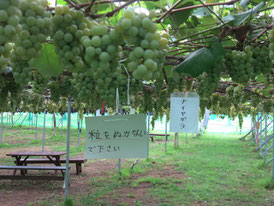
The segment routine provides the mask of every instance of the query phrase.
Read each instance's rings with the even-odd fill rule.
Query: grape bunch
[[[84,36],[88,36],[90,33],[90,29],[92,24],[90,20],[84,16],[83,12],[78,10],[76,11],[71,9],[67,6],[63,6],[61,7],[55,7],[55,15],[52,19],[53,25],[53,35],[52,33],[54,44],[56,47],[55,51],[59,55],[62,66],[69,71],[73,72],[86,71],[87,67],[84,62],[84,48],[79,40]]]
[[[261,48],[257,46],[258,47],[251,47],[251,50],[253,54],[252,57],[254,60],[253,64],[254,68],[254,72],[258,75],[262,73],[265,74],[270,72],[272,68],[272,63],[269,57],[269,48],[265,46],[261,47]],[[249,46],[245,47],[248,48]]]
[[[58,79],[52,79],[48,84],[48,88],[50,89],[51,99],[53,101],[56,103],[58,103],[60,99],[60,97],[67,97],[69,96],[74,97],[76,92],[73,86],[72,87],[72,82],[71,77],[67,76],[63,76]]]
[[[166,33],[162,35],[157,32],[157,27],[152,21],[149,16],[142,13],[138,14],[130,10],[126,10],[123,17],[120,19],[115,28],[115,30],[123,35],[129,44],[131,44],[133,50],[129,52],[129,58],[128,69],[131,71],[134,78],[140,80],[151,80],[159,78],[161,70],[163,67],[168,47],[168,40],[169,36]]]
[[[19,34],[19,38],[15,41],[15,45],[14,54],[12,58],[14,74],[15,81],[23,87],[30,81],[31,77],[31,70],[28,62],[33,58],[39,56],[42,48],[42,42],[43,44],[51,31],[51,13],[45,10],[47,4],[47,0],[22,0],[20,7],[22,13],[22,17],[20,19],[20,24],[22,25],[22,29]]]
[[[40,94],[44,94],[45,92],[48,80],[49,79],[45,76],[39,73],[37,72],[39,71],[34,71],[33,74],[33,79],[31,83],[33,86],[32,88],[35,93]]]
[[[60,94],[60,86],[58,82],[59,81],[54,80],[56,81],[53,80],[49,82],[48,81],[47,87],[50,91],[50,96],[52,101],[56,103],[58,103],[61,95]]]
[[[73,75],[74,79],[73,82],[75,86],[78,91],[78,96],[80,99],[84,99],[88,100],[94,96],[94,90],[99,97],[99,101],[103,101],[112,106],[115,101],[116,88],[127,83],[127,78],[123,75],[118,63],[120,59],[121,45],[120,47],[121,40],[120,36],[115,30],[110,28],[107,25],[98,23],[94,25],[90,28],[90,36],[84,36],[81,38],[81,42],[84,47],[85,51],[85,55],[84,59],[86,64],[89,65],[87,71],[80,73],[74,73]]]
[[[221,72],[224,68],[225,67],[224,62],[225,60],[223,59],[219,61],[208,71],[210,72],[203,72],[198,78],[197,88],[197,92],[201,98],[202,97],[209,98],[218,87]]]
[[[21,27],[19,23],[22,15],[21,11],[19,9],[20,1],[18,0],[1,0],[0,3],[0,72],[4,70],[9,62],[9,58],[11,55],[12,46],[9,42],[14,42],[17,38],[17,34],[21,31]]]
[[[241,83],[245,83],[249,81],[249,78],[254,79],[256,75],[254,71],[254,60],[252,57],[253,54],[251,50],[251,47],[247,46],[248,47],[245,47],[244,51],[236,51],[238,50],[228,51],[225,55],[225,64],[229,74],[233,81]]]
[[[272,28],[270,36],[270,42],[269,46],[270,52],[269,53],[269,57],[272,61],[273,64],[274,58],[274,28]]]

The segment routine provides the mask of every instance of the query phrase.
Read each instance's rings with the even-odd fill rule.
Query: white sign
[[[149,141],[148,136],[146,129],[145,114],[136,114],[134,115],[116,115],[112,116],[90,117],[86,117],[86,126],[87,130],[86,143],[85,155],[83,156],[87,159],[97,159],[138,158],[148,158],[148,145]]]
[[[189,92],[185,94],[183,93],[175,93],[171,94],[170,123],[170,131],[172,132],[176,132],[180,133],[184,132],[191,133],[197,133],[199,130],[198,126],[199,120],[199,96],[194,92]]]

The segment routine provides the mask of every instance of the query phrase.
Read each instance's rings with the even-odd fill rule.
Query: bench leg
[[[153,136],[150,136],[152,142],[154,142],[154,140]]]
[[[76,163],[76,175],[79,175],[79,165],[80,164]]]

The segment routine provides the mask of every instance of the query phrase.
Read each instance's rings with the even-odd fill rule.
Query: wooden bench
[[[154,140],[154,136],[166,136],[165,134],[161,134],[151,133],[149,135],[151,139],[152,143]],[[169,133],[168,135],[167,133],[167,137],[171,135]]]
[[[14,170],[14,171],[13,175],[0,175],[0,179],[10,179],[15,180],[13,179],[22,180],[64,180],[64,172],[66,169],[66,167],[58,166],[12,166],[0,165],[0,169],[5,170]],[[52,170],[56,171],[61,170],[62,174],[62,176],[26,176],[24,172],[28,170]],[[23,175],[15,175],[17,170],[24,171]]]
[[[76,165],[76,174],[79,175],[82,171],[82,164],[86,162],[88,160],[81,158],[74,158],[69,160],[69,163],[75,163]],[[27,164],[51,164],[52,162],[48,159],[27,159],[26,161],[25,159],[24,165],[27,166]],[[62,164],[65,164],[66,163],[66,159],[61,159],[58,161]],[[22,159],[21,158],[20,163],[24,161],[24,159]]]

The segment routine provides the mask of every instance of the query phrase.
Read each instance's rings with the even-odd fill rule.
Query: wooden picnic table
[[[50,161],[52,163],[56,166],[59,167],[61,166],[60,159],[61,156],[65,154],[66,154],[66,152],[54,151],[39,152],[35,151],[18,151],[20,152],[15,152],[7,153],[6,156],[10,156],[14,158],[15,158],[15,162],[17,166],[23,166],[25,162],[29,157],[33,156],[37,157],[38,156],[43,157],[47,157]],[[24,175],[24,170],[21,170],[21,174]],[[64,175],[63,170],[61,170],[62,174],[63,175]],[[24,158],[22,158],[23,156]],[[23,159],[23,161],[21,160]]]

